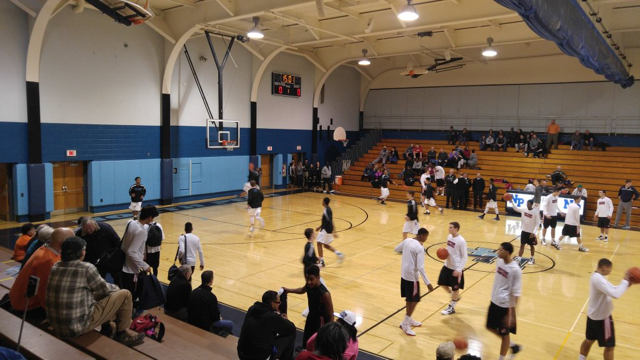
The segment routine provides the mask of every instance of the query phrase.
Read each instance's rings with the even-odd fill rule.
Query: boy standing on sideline
[[[519,264],[519,260],[523,255],[526,244],[530,245],[531,256],[529,261],[529,265],[535,264],[534,256],[535,254],[535,246],[537,243],[535,232],[540,221],[540,214],[538,208],[533,206],[533,200],[527,200],[527,210],[520,210],[515,204],[512,199],[511,201],[513,209],[521,214],[521,227],[522,229],[520,239],[521,244],[518,256],[514,258]]]
[[[449,255],[444,264],[441,270],[438,281],[438,285],[442,286],[445,291],[451,293],[451,301],[447,308],[440,313],[443,315],[448,315],[455,314],[455,307],[460,298],[459,294],[459,290],[464,288],[464,275],[463,270],[468,257],[466,240],[459,234],[460,226],[458,222],[451,222],[449,225],[449,234],[447,240],[447,250]]]
[[[551,235],[552,241],[555,241],[555,230],[557,226],[558,214],[558,203],[560,191],[560,187],[556,187],[551,194],[546,197],[543,206],[543,221],[542,240],[541,238],[542,245],[546,245],[546,233],[548,228],[551,227]]]
[[[250,217],[250,225],[251,223],[250,231],[253,232],[254,228],[255,219],[259,220],[262,228],[265,226],[264,219],[260,217],[262,204],[264,197],[262,193],[254,180],[251,180],[250,183],[251,188],[248,191],[248,213]]]
[[[334,238],[333,231],[334,233],[334,227],[332,217],[332,211],[329,206],[330,200],[327,196],[323,200],[323,215],[321,219],[321,225],[315,230],[320,232],[317,238],[317,243],[320,266],[324,267],[325,265],[323,254],[323,247],[335,253],[341,263],[344,259],[344,254],[334,248],[330,245]]]
[[[131,199],[130,209],[132,210],[134,220],[137,220],[142,207],[141,205],[145,195],[146,195],[146,188],[141,184],[141,180],[140,176],[135,178],[135,183],[130,187],[129,192]]]
[[[434,291],[434,287],[428,279],[424,269],[425,253],[423,245],[427,240],[429,233],[426,228],[420,228],[415,238],[406,239],[395,248],[395,252],[402,252],[401,289],[401,296],[406,299],[406,315],[400,327],[407,335],[412,336],[417,335],[410,327],[419,327],[423,324],[414,320],[412,315],[420,299],[420,276],[430,291]]]
[[[512,244],[508,242],[503,242],[497,253],[496,269],[492,291],[491,300],[491,304],[489,308],[487,317],[486,328],[493,333],[501,337],[502,341],[498,360],[505,360],[510,347],[512,351],[512,355],[510,359],[514,359],[516,355],[521,350],[521,346],[511,341],[510,337],[510,333],[516,334],[516,307],[518,299],[521,295],[522,289],[522,271],[518,263],[511,258],[514,249]]]
[[[403,229],[403,239],[407,238],[409,234],[416,235],[419,229],[418,208],[414,198],[415,191],[409,190],[406,194],[408,202],[408,208],[407,213],[405,216],[405,223]]]
[[[604,240],[604,242],[608,242],[608,237],[610,222],[612,216],[613,210],[613,205],[611,199],[607,197],[605,190],[599,190],[599,196],[598,203],[596,212],[593,219],[594,221],[598,219],[597,225],[600,230],[600,234],[595,240]]]
[[[565,224],[562,231],[562,236],[558,242],[552,240],[552,246],[559,250],[561,249],[560,245],[559,243],[566,237],[576,237],[579,245],[579,251],[588,253],[589,249],[584,247],[581,240],[580,227],[580,207],[581,197],[577,196],[574,199],[574,203],[572,203],[568,206],[566,215],[565,216]]]
[[[605,277],[611,273],[612,269],[612,262],[605,258],[599,260],[598,267],[591,277],[590,282],[590,292],[587,322],[586,329],[586,339],[581,343],[579,360],[586,360],[593,344],[597,339],[599,347],[605,347],[603,357],[606,360],[614,360],[615,338],[614,323],[611,315],[613,309],[612,298],[618,298],[623,295],[630,285],[628,271],[619,286],[613,286]]]
[[[494,184],[494,180],[492,177],[489,181],[489,189],[487,195],[487,203],[485,207],[484,213],[477,218],[484,219],[485,215],[489,212],[489,209],[493,208],[496,214],[495,220],[497,221],[501,219],[499,217],[499,213],[498,204],[496,198],[497,189]]]
[[[200,262],[200,268],[201,272],[205,268],[203,253],[201,245],[200,238],[193,233],[193,226],[191,222],[187,222],[185,225],[185,234],[179,237],[178,242],[178,259],[180,259],[182,265],[187,265],[191,267],[192,275],[195,270],[197,251]]]

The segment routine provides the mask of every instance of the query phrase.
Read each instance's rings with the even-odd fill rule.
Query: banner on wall
[[[534,194],[529,192],[507,191],[509,193],[513,195],[513,201],[518,209],[524,210],[527,209],[526,202],[534,198]],[[559,196],[558,206],[559,210],[566,213],[567,209],[570,204],[575,202],[572,196],[564,195]],[[586,203],[586,198],[584,198],[578,206],[580,207],[580,217],[583,218],[584,216],[584,206],[582,205]],[[512,202],[506,202],[506,210],[511,213],[515,212],[511,203]],[[544,204],[545,200],[548,195],[542,195],[541,200],[541,205]]]

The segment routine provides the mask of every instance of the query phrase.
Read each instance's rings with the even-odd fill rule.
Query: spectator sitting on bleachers
[[[397,164],[399,159],[399,155],[397,150],[395,146],[393,146],[389,156],[389,162],[392,164]]]
[[[583,148],[583,141],[584,141],[582,136],[578,130],[577,129],[573,135],[572,134],[571,141],[571,150],[582,150]]]
[[[22,269],[31,256],[35,253],[35,251],[48,242],[49,242],[52,233],[54,229],[45,224],[42,224],[37,227],[36,234],[32,238],[27,245],[27,249],[24,257],[21,263],[21,269]]]
[[[344,310],[337,315],[337,322],[343,326],[349,335],[346,351],[342,355],[342,359],[347,360],[356,360],[358,355],[359,347],[357,336],[356,319],[356,315],[352,312],[348,310]],[[311,352],[315,350],[316,346],[316,338],[318,334],[316,333],[307,341],[306,349]]]
[[[382,169],[380,168],[376,165],[374,168],[370,177],[370,181],[372,185],[372,187],[377,188],[381,187],[380,186],[380,179],[382,176]]]
[[[372,164],[375,164],[379,162],[382,162],[382,164],[385,164],[389,156],[389,153],[386,146],[383,146],[383,147],[380,152],[378,157],[372,161]]]
[[[577,185],[576,189],[574,189],[571,195],[576,196],[580,196],[584,198],[587,198],[587,190],[582,186],[584,185],[581,184]]]
[[[191,281],[192,271],[190,266],[186,265],[181,265],[178,270],[178,274],[172,279],[167,289],[165,299],[164,310],[165,314],[174,318],[187,322],[188,320],[188,310],[190,295],[192,290]]]
[[[535,192],[536,187],[535,186],[532,179],[529,179],[528,182],[529,183],[525,186],[524,191],[529,192]]]
[[[429,162],[429,163],[433,163],[435,164],[437,160],[437,153],[434,147],[431,147],[427,154],[427,158]]]
[[[315,351],[301,351],[295,360],[328,360],[343,359],[343,355],[348,346],[349,335],[344,326],[336,322],[329,322],[323,326],[318,330],[316,338]]]
[[[61,261],[52,266],[47,286],[46,297],[46,307],[47,319],[57,336],[61,338],[73,338],[94,330],[97,326],[102,325],[101,333],[110,336],[112,331],[110,320],[115,317],[116,331],[114,339],[124,345],[131,346],[143,343],[145,333],[131,335],[127,331],[131,323],[132,309],[132,297],[130,292],[126,290],[120,290],[117,286],[107,283],[99,274],[95,266],[83,261],[86,249],[86,242],[81,238],[73,236],[63,241],[61,248]]]
[[[457,167],[457,163],[458,153],[457,149],[451,149],[453,150],[449,153],[447,163],[446,162],[446,167]]]
[[[414,161],[413,168],[412,166],[413,170],[417,173],[420,173],[423,167],[423,162],[421,158],[416,158]]]
[[[528,157],[532,152],[534,158],[540,158],[543,154],[543,150],[544,146],[541,141],[535,133],[531,135],[531,139],[529,142],[527,150],[525,152],[525,156]]]
[[[478,159],[474,148],[471,152],[468,162],[468,167],[472,169],[474,169],[476,168],[478,163]]]
[[[36,232],[33,224],[28,223],[21,226],[21,236],[17,240],[14,247],[14,253],[12,259],[20,263],[24,258],[26,254],[27,249],[26,247],[29,242]]]
[[[29,260],[19,274],[10,290],[9,294],[11,301],[11,305],[13,309],[21,312],[27,309],[27,316],[34,319],[43,320],[47,317],[44,309],[45,303],[45,297],[48,279],[53,265],[60,260],[61,245],[66,238],[73,236],[73,232],[67,228],[59,228],[55,230],[50,228],[46,228],[40,232],[51,229],[51,234],[49,234],[50,241],[38,249]],[[36,296],[30,299],[28,305],[25,295],[27,291],[30,276],[34,276],[40,279],[38,285]]]
[[[589,150],[592,151],[595,144],[595,138],[593,134],[587,129],[588,130],[585,130],[583,138],[584,144],[589,146]]]
[[[217,297],[213,294],[212,289],[214,278],[213,270],[206,270],[201,275],[202,285],[192,291],[190,296],[188,310],[188,322],[192,325],[211,332],[216,333],[219,329],[223,329],[231,333],[234,325],[232,321],[222,319],[218,306]]]
[[[468,160],[468,158],[462,148],[458,148],[457,157],[457,168],[458,170],[465,167]]]
[[[566,174],[562,171],[562,166],[558,165],[556,170],[551,174],[546,176],[551,179],[552,183],[554,186],[559,184],[567,186],[571,186],[574,182],[568,179]]]
[[[437,164],[444,167],[446,164],[448,159],[448,155],[446,151],[445,152],[443,148],[441,148],[439,153],[438,154],[438,160]]]
[[[526,138],[524,134],[519,134],[515,144],[516,152],[521,152],[519,151],[525,152],[527,148],[527,142]]]
[[[486,139],[485,135],[482,135],[479,141],[479,148],[482,152],[483,151],[486,149]]]
[[[286,314],[280,314],[278,310],[282,300],[276,291],[268,291],[263,294],[261,302],[255,302],[248,310],[241,331],[237,346],[237,350],[240,360],[292,359],[295,344],[296,334],[296,328],[294,324],[288,320]]]
[[[114,229],[108,223],[98,223],[89,216],[82,217],[81,226],[75,233],[75,236],[81,237],[87,244],[84,261],[96,265],[97,261],[105,254],[113,249],[121,246],[121,239]],[[103,268],[99,268],[98,271],[103,278],[106,278],[107,270]],[[111,274],[114,279],[118,282],[118,274]]]
[[[403,177],[404,184],[408,186],[412,186],[415,182],[415,173],[413,169],[408,167],[404,170]]]
[[[499,134],[495,141],[495,143],[494,147],[496,151],[499,151],[501,149],[506,152],[507,150],[507,140],[504,136],[503,134]]]
[[[451,126],[450,127],[448,139],[448,144],[451,145],[456,145],[456,143],[458,140],[458,131],[453,128],[455,127]]]
[[[465,127],[460,134],[459,139],[460,140],[459,144],[462,146],[468,146],[468,143],[470,139],[470,134]]]
[[[406,160],[413,158],[413,152],[414,144],[410,144],[407,148],[403,154],[403,159]]]
[[[423,151],[420,144],[415,144],[413,151],[413,155],[414,159],[419,159],[423,157]]]
[[[373,166],[370,164],[368,164],[365,168],[363,174],[361,178],[361,181],[370,181],[370,177],[372,172],[373,172]]]
[[[492,130],[490,130],[488,135],[486,136],[485,141],[485,150],[488,149],[492,151],[494,151],[494,147],[495,139],[494,139]]]

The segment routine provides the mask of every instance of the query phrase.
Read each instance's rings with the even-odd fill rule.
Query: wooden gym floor
[[[404,203],[391,202],[385,207],[373,200],[336,195],[330,197],[336,227],[340,232],[333,245],[346,254],[346,261],[339,265],[334,254],[325,251],[326,268],[320,271],[332,294],[335,311],[350,309],[362,318],[358,326],[361,348],[386,357],[397,359],[433,359],[437,345],[461,333],[469,338],[469,352],[490,360],[498,357],[499,339],[484,328],[496,264],[473,262],[470,255],[465,274],[466,286],[455,315],[446,317],[439,314],[449,301],[449,296],[442,288],[424,296],[413,317],[425,325],[416,329],[417,337],[406,336],[398,327],[404,316],[404,302],[399,293],[401,257],[392,250],[400,242],[406,207]],[[166,272],[173,261],[177,242],[185,222],[193,222],[195,232],[202,240],[206,268],[215,271],[214,290],[220,302],[245,310],[261,298],[262,292],[283,287],[296,287],[304,285],[301,260],[305,241],[303,230],[320,225],[323,194],[301,193],[265,199],[262,214],[267,226],[251,234],[245,202],[239,202],[164,213],[158,218],[166,233],[161,258],[160,281],[166,281]],[[600,230],[592,226],[583,226],[583,239],[590,253],[579,253],[575,243],[564,243],[561,252],[549,246],[537,246],[536,265],[524,267],[523,293],[518,306],[518,334],[512,338],[525,347],[519,359],[576,359],[584,336],[590,276],[600,258],[612,259],[614,267],[609,279],[616,286],[627,268],[639,264],[640,245],[635,232],[611,229],[609,243],[594,241]],[[478,220],[474,212],[446,210],[444,215],[420,215],[421,224],[431,232],[425,246],[428,250],[425,267],[429,278],[435,285],[442,264],[435,256],[435,252],[446,240],[449,221],[458,221],[469,248],[497,249],[501,242],[512,241],[518,252],[520,227],[519,217],[503,216],[497,223],[489,213],[485,220]],[[633,310],[632,304],[638,304],[640,290],[635,285],[620,299],[614,301],[614,317],[617,340],[616,356],[620,359],[634,359],[640,348],[637,338],[640,333],[640,314]],[[300,328],[305,327],[302,312],[306,307],[306,296],[292,295],[290,299],[289,318]],[[119,233],[123,233],[127,218],[110,222]],[[589,358],[601,358],[603,350],[595,344]],[[194,284],[199,284],[200,271],[196,270]],[[560,236],[561,222],[555,236]]]

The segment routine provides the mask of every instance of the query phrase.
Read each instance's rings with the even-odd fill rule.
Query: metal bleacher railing
[[[341,175],[350,168],[351,165],[365,154],[377,144],[382,138],[382,131],[379,129],[372,129],[368,133],[349,148],[343,154],[330,164],[333,175]]]

